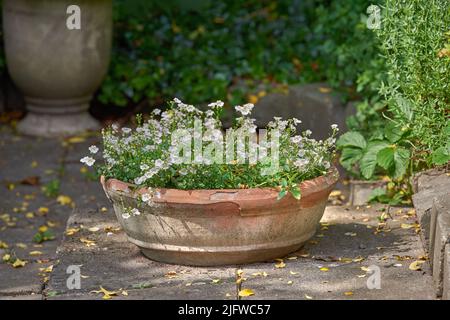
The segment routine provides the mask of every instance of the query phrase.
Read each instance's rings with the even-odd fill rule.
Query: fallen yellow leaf
[[[251,296],[255,294],[253,290],[249,289],[243,289],[239,291],[238,295],[241,297],[246,297]]]
[[[309,300],[312,300],[314,298],[310,296],[306,294],[305,294],[305,298]]]
[[[170,278],[169,279],[178,277],[177,272],[175,271],[170,271],[166,273],[165,276],[166,278]]]
[[[96,232],[100,230],[100,228],[98,227],[92,227],[88,229],[90,232]]]
[[[52,227],[51,228],[58,226],[56,225],[58,224],[52,221],[47,221],[47,222],[48,227]]]
[[[85,138],[81,136],[76,136],[66,139],[66,142],[73,144],[78,143],[84,142],[85,140]]]
[[[16,243],[16,245],[18,248],[25,249],[27,248],[27,245],[23,243]]]
[[[409,269],[413,271],[418,271],[422,270],[421,264],[422,265],[425,261],[423,260],[418,260],[413,262],[409,265]]]
[[[96,245],[95,241],[84,238],[80,238],[80,241],[85,244],[86,248],[87,247],[95,246]]]
[[[345,294],[343,295],[348,296],[352,296],[355,294],[351,291],[348,291],[343,293]]]
[[[43,253],[40,251],[32,251],[28,253],[30,254],[29,255],[33,256],[40,255]]]
[[[66,231],[66,235],[70,236],[80,231],[80,228],[68,228]]]
[[[14,263],[11,265],[15,268],[25,267],[23,266],[25,266],[27,262],[19,259],[16,259]]]
[[[330,270],[326,267],[323,267],[319,269],[324,272],[326,272]]]
[[[4,255],[3,255],[2,259],[4,262],[8,262],[11,258],[10,254],[6,254]]]
[[[100,285],[100,290],[94,290],[89,293],[101,293],[103,294],[102,299],[108,300],[112,298],[112,296],[117,296],[117,291],[109,291],[105,289],[101,286]]]
[[[39,268],[39,271],[46,273],[51,273],[53,270],[53,265],[51,265],[45,268]]]
[[[275,268],[285,268],[286,266],[286,265],[282,259],[274,259],[278,262],[275,264]]]
[[[48,231],[48,227],[44,225],[38,228],[38,230],[39,232],[43,233],[47,231]]]
[[[38,209],[38,213],[44,215],[48,213],[49,211],[50,210],[46,207],[41,207]]]
[[[320,87],[319,90],[321,93],[327,93],[331,92],[331,89],[326,87]]]
[[[64,195],[59,195],[56,200],[57,200],[57,202],[61,205],[70,205],[72,203],[72,199],[68,196]]]

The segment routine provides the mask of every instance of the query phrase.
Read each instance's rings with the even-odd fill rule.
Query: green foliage
[[[60,181],[57,179],[53,179],[43,186],[42,189],[43,193],[48,197],[54,197],[58,196],[60,188]]]
[[[46,241],[50,241],[55,239],[55,236],[51,230],[47,229],[38,231],[33,237],[33,241],[37,243],[41,243]]]
[[[279,188],[279,199],[290,193],[298,200],[301,196],[298,183],[329,173],[334,154],[335,139],[338,129],[336,125],[332,125],[332,135],[327,139],[318,141],[310,138],[311,132],[307,130],[297,135],[297,125],[301,122],[296,119],[283,120],[277,117],[268,124],[266,139],[261,135],[258,145],[256,127],[250,113],[254,105],[250,104],[235,107],[240,116],[235,119],[235,125],[223,135],[221,122],[219,117],[224,103],[220,101],[210,104],[210,109],[204,112],[175,98],[169,105],[166,111],[155,109],[146,121],[141,119],[136,129],[112,127],[103,130],[103,154],[104,164],[100,164],[99,171],[107,178],[113,178],[132,183],[138,186],[154,188],[173,188],[186,190],[199,189],[229,189],[271,187]],[[84,157],[80,161],[91,167],[94,163],[98,148],[90,146],[91,156]]]
[[[373,71],[377,54],[372,32],[365,27],[365,10],[371,2],[367,0],[341,1],[337,0],[327,1],[323,0],[303,1],[298,0],[264,1],[256,0],[215,2],[210,0],[196,1],[138,1],[116,0],[114,13],[115,38],[110,72],[101,90],[100,99],[105,104],[125,105],[147,99],[156,104],[176,96],[191,103],[202,103],[219,98],[233,104],[239,104],[248,101],[254,102],[268,90],[282,90],[285,84],[325,81],[353,96],[355,90],[362,93],[372,86],[371,74],[381,74]]]
[[[450,55],[447,50],[450,35],[449,31],[450,21],[450,2],[438,0],[417,0],[413,1],[399,0],[387,0],[383,13],[382,25],[378,33],[384,60],[386,64],[386,81],[380,85],[380,93],[384,98],[374,110],[383,110],[384,117],[369,124],[369,131],[361,127],[342,136],[336,145],[342,150],[341,163],[356,175],[369,179],[382,175],[387,175],[393,179],[401,179],[408,176],[411,172],[435,165],[446,164],[450,159],[450,121],[448,117],[450,97],[449,83]],[[364,148],[363,137],[367,143]]]

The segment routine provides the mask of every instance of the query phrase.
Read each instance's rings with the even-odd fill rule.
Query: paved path
[[[243,299],[434,299],[428,262],[423,263],[420,271],[409,270],[409,265],[424,256],[420,238],[413,227],[416,218],[409,208],[390,208],[391,216],[383,226],[378,223],[382,207],[359,208],[340,206],[328,206],[316,237],[299,252],[283,258],[284,265],[273,261],[243,266],[233,266],[217,268],[197,268],[164,264],[145,259],[135,246],[127,242],[98,183],[89,179],[80,172],[81,165],[78,160],[98,137],[67,140],[42,140],[15,136],[6,128],[2,128],[0,143],[0,186],[2,196],[0,200],[0,240],[9,246],[0,250],[1,257],[8,252],[29,263],[22,268],[14,268],[9,264],[0,262],[0,299],[101,299],[105,294],[92,292],[104,288],[115,293],[111,299],[237,299],[236,273],[242,271],[244,280],[239,289],[250,288],[255,295]],[[73,203],[63,205],[54,198],[45,196],[41,190],[42,186],[57,179],[61,184],[56,194],[70,197]],[[67,268],[74,265],[81,266],[81,287],[78,291],[67,288]],[[36,244],[32,238],[44,224],[56,235],[54,240]],[[370,274],[368,268],[380,268],[381,289],[369,290],[366,285]],[[40,176],[40,185],[23,185],[20,181],[35,176]],[[43,211],[39,212],[40,207],[48,208],[48,214]],[[40,255],[29,255],[34,251],[41,251]],[[68,235],[63,235],[67,223]]]

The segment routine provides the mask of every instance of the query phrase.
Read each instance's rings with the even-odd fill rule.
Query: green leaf
[[[296,187],[291,188],[291,193],[295,199],[300,200],[301,196],[301,192],[298,186],[294,186]]]
[[[410,102],[402,97],[401,96],[397,96],[395,100],[396,100],[396,105],[399,111],[400,109],[402,116],[403,116],[407,119],[405,120],[411,121],[413,117],[413,113],[410,106]]]
[[[394,172],[394,178],[399,178],[403,176],[405,174],[409,164],[410,158],[410,151],[407,149],[400,147],[399,147],[395,149],[394,156],[395,171]]]
[[[380,150],[388,146],[388,143],[384,141],[377,141],[375,142],[370,142],[367,147],[365,152],[361,159],[360,164],[360,169],[362,176],[366,179],[372,178],[376,167],[377,161],[377,155]]]
[[[450,137],[450,120],[448,120],[447,123],[446,127],[444,129],[444,134],[448,137]]]
[[[449,151],[447,147],[439,147],[439,148],[432,152],[432,160],[433,164],[438,165],[443,165],[450,161],[450,155]]]
[[[386,190],[383,188],[378,187],[378,188],[373,189],[371,193],[370,194],[368,201],[369,203],[379,201],[378,199],[382,196],[385,196],[386,194]]]
[[[387,139],[392,143],[394,143],[401,139],[402,136],[404,132],[397,124],[393,122],[389,122],[386,126],[384,132]]]
[[[352,170],[352,166],[361,159],[361,158],[363,154],[363,150],[359,148],[353,147],[344,147],[342,151],[340,159],[340,162],[344,168],[350,171]]]
[[[393,166],[394,162],[394,148],[389,146],[380,150],[377,155],[377,164],[379,165],[383,168],[387,170],[388,170]]]
[[[277,199],[278,200],[280,200],[285,197],[287,193],[285,189],[282,189],[279,193]]]
[[[340,137],[335,145],[339,148],[346,147],[356,147],[361,149],[365,148],[367,144],[365,139],[360,133],[355,131],[351,131],[346,133],[341,136]]]

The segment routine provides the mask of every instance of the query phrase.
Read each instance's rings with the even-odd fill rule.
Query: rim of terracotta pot
[[[155,203],[164,204],[181,204],[208,205],[229,202],[237,204],[240,209],[251,209],[264,206],[278,199],[279,190],[273,187],[240,189],[200,189],[186,190],[167,188],[148,188],[144,187],[138,188],[136,185],[112,178],[106,180],[104,176],[101,176],[100,181],[107,196],[111,201],[110,195],[124,196],[137,199],[140,195],[150,192],[159,192],[159,196],[152,199]],[[326,174],[300,183],[301,199],[308,199],[311,204],[315,203],[315,198],[321,198],[323,193],[334,186],[339,178],[339,174],[336,168],[332,167]],[[290,198],[296,201],[290,194],[281,200],[285,200]]]

